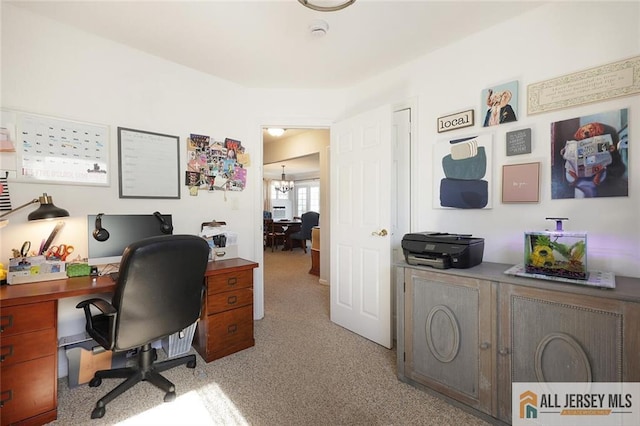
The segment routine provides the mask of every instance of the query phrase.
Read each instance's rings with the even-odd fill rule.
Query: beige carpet
[[[395,350],[388,350],[332,323],[329,319],[329,288],[318,283],[317,277],[308,274],[311,256],[298,249],[291,252],[272,251],[265,250],[265,318],[255,322],[256,346],[207,364],[198,355],[198,364],[195,370],[179,367],[164,374],[177,385],[178,398],[170,403],[163,403],[163,393],[145,381],[107,405],[105,417],[91,421],[90,414],[96,401],[117,384],[118,380],[104,380],[99,388],[91,388],[86,385],[69,389],[65,378],[58,382],[59,407],[57,425],[369,425],[485,425],[483,421],[439,399],[396,380]]]

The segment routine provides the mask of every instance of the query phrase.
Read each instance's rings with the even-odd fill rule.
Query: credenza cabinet
[[[579,285],[509,276],[502,273],[512,265],[484,263],[474,268],[441,270],[404,264],[397,266],[398,335],[398,378],[419,387],[425,387],[474,409],[480,416],[511,424],[511,382],[566,382],[589,381],[601,382],[640,381],[640,337],[637,326],[640,322],[640,278],[616,277],[616,289],[600,289]]]
[[[239,351],[254,346],[253,301],[253,270],[258,264],[240,258],[213,262],[209,264],[205,279],[205,293],[200,320],[197,325],[193,343],[194,347],[207,363]]]

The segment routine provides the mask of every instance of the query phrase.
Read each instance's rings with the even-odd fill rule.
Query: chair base
[[[176,397],[174,384],[160,374],[162,372],[177,366],[185,364],[189,368],[196,368],[196,356],[192,354],[177,358],[154,363],[157,358],[156,349],[152,348],[149,343],[141,348],[138,357],[138,362],[136,366],[131,367],[97,371],[94,375],[93,379],[89,382],[89,387],[97,387],[102,383],[102,379],[111,378],[124,378],[125,380],[99,400],[91,414],[92,419],[103,417],[105,413],[107,404],[117,397],[125,392],[136,384],[142,381],[148,381],[165,392],[164,402],[168,402],[173,401]]]

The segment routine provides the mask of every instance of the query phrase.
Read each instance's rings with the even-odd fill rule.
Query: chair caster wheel
[[[169,392],[165,394],[164,398],[164,402],[171,402],[175,400],[176,398],[176,393],[174,392]]]
[[[195,361],[191,361],[187,362],[186,367],[192,369],[196,367],[196,361],[194,360]]]
[[[97,407],[92,411],[91,416],[91,418],[94,419],[102,418],[105,414],[106,410],[105,411],[105,407]]]
[[[97,387],[101,385],[102,379],[98,377],[95,377],[90,380],[89,385],[91,387]]]

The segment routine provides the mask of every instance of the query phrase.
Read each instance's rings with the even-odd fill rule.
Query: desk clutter
[[[213,220],[209,222],[202,222],[201,227],[200,236],[206,240],[210,248],[210,254],[209,259],[213,261],[230,259],[238,257],[237,233],[230,231],[226,228],[226,222]]]

